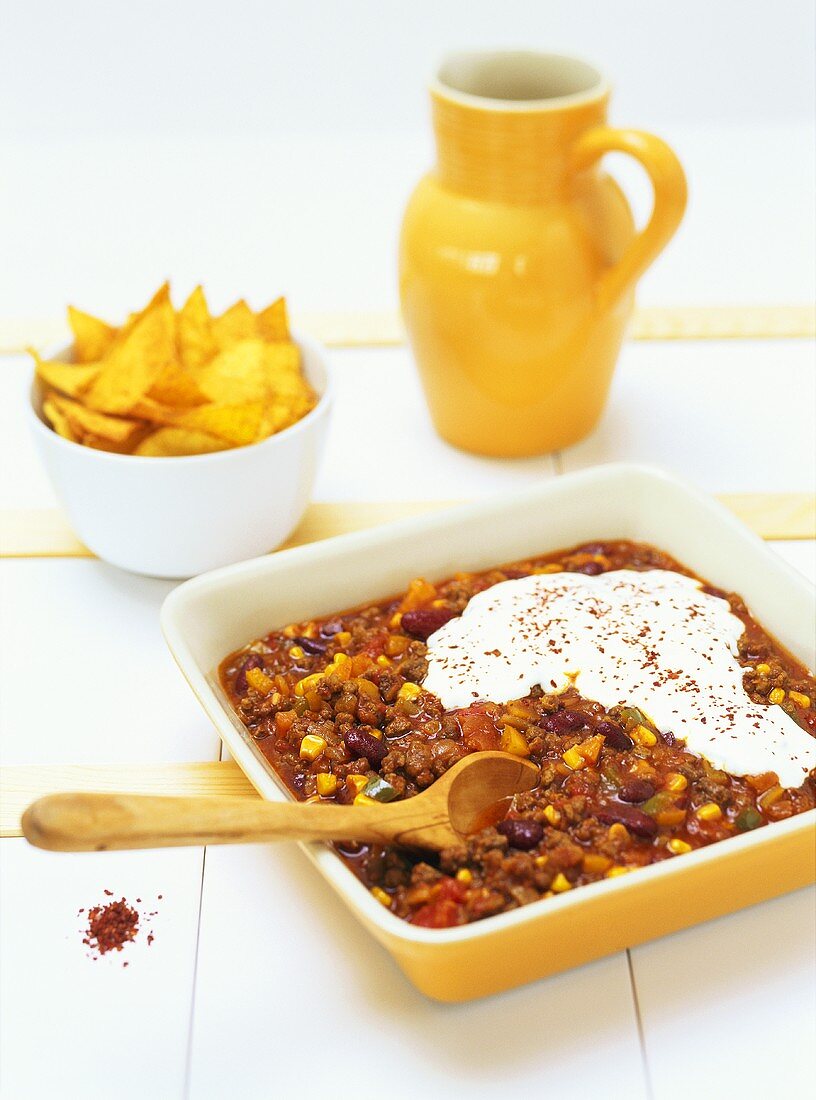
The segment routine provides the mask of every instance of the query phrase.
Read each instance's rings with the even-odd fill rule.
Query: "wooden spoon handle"
[[[395,839],[406,827],[392,806],[328,806],[231,798],[168,797],[103,793],[59,793],[40,798],[28,807],[22,817],[22,833],[32,845],[54,851],[94,851],[271,841],[282,839],[311,840],[349,840],[365,842],[387,842]]]

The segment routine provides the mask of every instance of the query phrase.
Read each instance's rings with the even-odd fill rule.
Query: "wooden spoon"
[[[534,788],[540,772],[534,764],[504,752],[478,752],[459,761],[429,788],[415,797],[386,804],[341,806],[231,798],[171,797],[103,793],[57,793],[40,798],[28,807],[22,817],[22,833],[33,846],[57,851],[94,851],[271,841],[281,839],[310,840],[344,840],[393,844],[436,850],[460,843],[462,838],[490,823],[490,809],[518,792]],[[491,821],[498,821],[503,815],[500,806]]]

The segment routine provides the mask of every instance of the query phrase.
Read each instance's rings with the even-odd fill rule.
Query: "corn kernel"
[[[364,789],[368,782],[368,777],[360,774],[351,774],[346,777],[345,783],[348,789],[356,794],[358,794]]]
[[[299,632],[298,628],[296,624],[290,624],[285,627],[283,631],[284,636],[290,639],[298,636]]]
[[[301,759],[312,761],[316,760],[324,751],[326,747],[326,742],[324,738],[313,734],[305,735],[301,742],[299,754]]]
[[[655,734],[644,725],[640,724],[631,731],[631,735],[636,742],[643,747],[649,747],[654,746],[657,742],[657,738]]]
[[[713,821],[722,818],[722,811],[719,805],[713,802],[709,802],[699,807],[696,811],[698,818],[704,821]]]
[[[303,678],[296,683],[295,688],[295,695],[304,696],[306,692],[312,689],[318,684],[322,677],[322,673],[314,673]]]
[[[573,886],[563,873],[559,872],[556,876],[551,884],[551,888],[553,892],[558,893],[564,892],[570,890]]]
[[[316,776],[318,794],[322,797],[331,797],[336,793],[338,782],[336,776],[330,773],[321,773]]]
[[[771,670],[770,666],[766,663],[763,662],[756,665],[755,669],[756,673],[762,676],[766,676],[770,674]]]
[[[608,829],[608,835],[610,839],[625,842],[629,840],[630,836],[629,832],[623,824],[619,823],[615,823]]]
[[[386,668],[391,667],[392,661],[388,657],[381,653],[376,659],[376,663],[380,666]]]
[[[790,700],[802,708],[809,708],[811,703],[810,697],[806,694],[791,690],[789,693]]]
[[[674,838],[669,840],[667,846],[669,850],[678,855],[687,853],[692,850],[692,846],[681,839]]]
[[[606,878],[612,878],[629,873],[631,868],[624,866],[614,866],[607,871],[605,875]]]
[[[391,897],[386,891],[376,885],[370,891],[373,897],[383,906],[390,909],[391,905]]]
[[[670,773],[666,778],[665,789],[678,792],[685,790],[688,785],[688,779],[681,773]]]
[[[296,659],[299,659],[305,656],[305,652],[301,646],[295,645],[290,648],[289,653],[290,656]]]
[[[352,634],[348,631],[342,631],[337,633],[334,637],[335,642],[341,647],[348,645],[352,638]]]
[[[441,608],[447,606],[447,601],[444,599],[436,599],[431,602],[431,607],[436,608]]]
[[[458,882],[465,884],[469,884],[472,882],[473,878],[472,872],[467,868],[460,868],[456,873],[455,877]]]
[[[533,571],[536,574],[554,574],[563,571],[563,566],[559,563],[552,562],[537,568]]]
[[[391,617],[389,624],[392,629],[399,628],[401,623],[402,617],[402,612],[397,612]]]
[[[556,827],[561,821],[561,814],[553,805],[546,805],[543,811],[545,817],[549,824]]]
[[[347,654],[341,653],[336,653],[333,659],[333,664],[338,668],[351,663],[351,658]]]
[[[274,680],[259,668],[252,668],[246,671],[246,680],[250,687],[262,694],[269,694],[273,689],[275,685]]]
[[[416,699],[421,695],[422,691],[420,686],[411,682],[407,682],[399,689],[398,696],[399,699],[405,701],[412,701]]]
[[[679,808],[661,810],[654,815],[656,821],[659,826],[666,827],[672,827],[683,823],[686,817],[686,810]]]
[[[603,873],[609,869],[612,863],[610,858],[594,853],[589,853],[583,856],[583,869],[586,873],[595,874]]]
[[[399,635],[389,635],[386,641],[385,646],[386,655],[391,656],[398,656],[404,654],[408,647],[409,642],[406,637]]]
[[[771,704],[780,704],[784,701],[786,693],[783,689],[775,688],[769,693],[768,699]]]
[[[315,794],[304,799],[305,803],[310,804],[319,803],[320,799],[319,795]]]
[[[383,735],[382,731],[376,728],[371,728],[370,733],[375,739],[379,740],[383,740]]]
[[[562,754],[562,758],[565,764],[572,770],[579,770],[585,767],[587,762],[576,747],[572,747]]]
[[[502,751],[518,756],[523,757],[529,756],[530,751],[526,740],[522,734],[512,726],[507,726],[502,732],[500,740],[500,747]]]
[[[353,801],[354,806],[363,805],[367,805],[376,806],[381,804],[376,800],[361,792],[356,795]]]
[[[548,864],[549,860],[549,855],[543,854],[536,857],[534,861],[535,865],[539,868],[544,868]]]

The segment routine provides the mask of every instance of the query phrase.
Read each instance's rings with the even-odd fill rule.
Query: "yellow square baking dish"
[[[217,667],[225,655],[269,630],[397,593],[417,574],[434,580],[586,541],[621,538],[645,541],[669,552],[713,584],[741,594],[759,621],[810,668],[814,667],[816,600],[812,587],[719,504],[671,476],[643,466],[615,464],[561,477],[511,496],[487,500],[229,566],[186,582],[169,595],[162,610],[162,626],[172,654],[232,755],[262,796],[278,801],[289,797],[231,709],[217,681]],[[422,992],[441,1001],[462,1001],[501,991],[801,887],[816,879],[816,810],[676,858],[458,928],[437,930],[415,927],[385,910],[325,844],[303,844],[303,848],[340,896]]]

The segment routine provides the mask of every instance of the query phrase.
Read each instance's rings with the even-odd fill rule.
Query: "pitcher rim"
[[[468,50],[451,52],[441,58],[429,83],[429,89],[432,96],[463,106],[482,110],[515,114],[528,114],[559,111],[600,102],[609,97],[612,89],[609,80],[596,65],[576,55],[524,49],[506,49],[502,50]],[[539,98],[507,98],[482,94],[457,88],[445,74],[458,64],[476,64],[491,61],[500,61],[519,64],[533,63],[542,67],[566,63],[584,71],[588,87],[558,95],[545,95]]]

